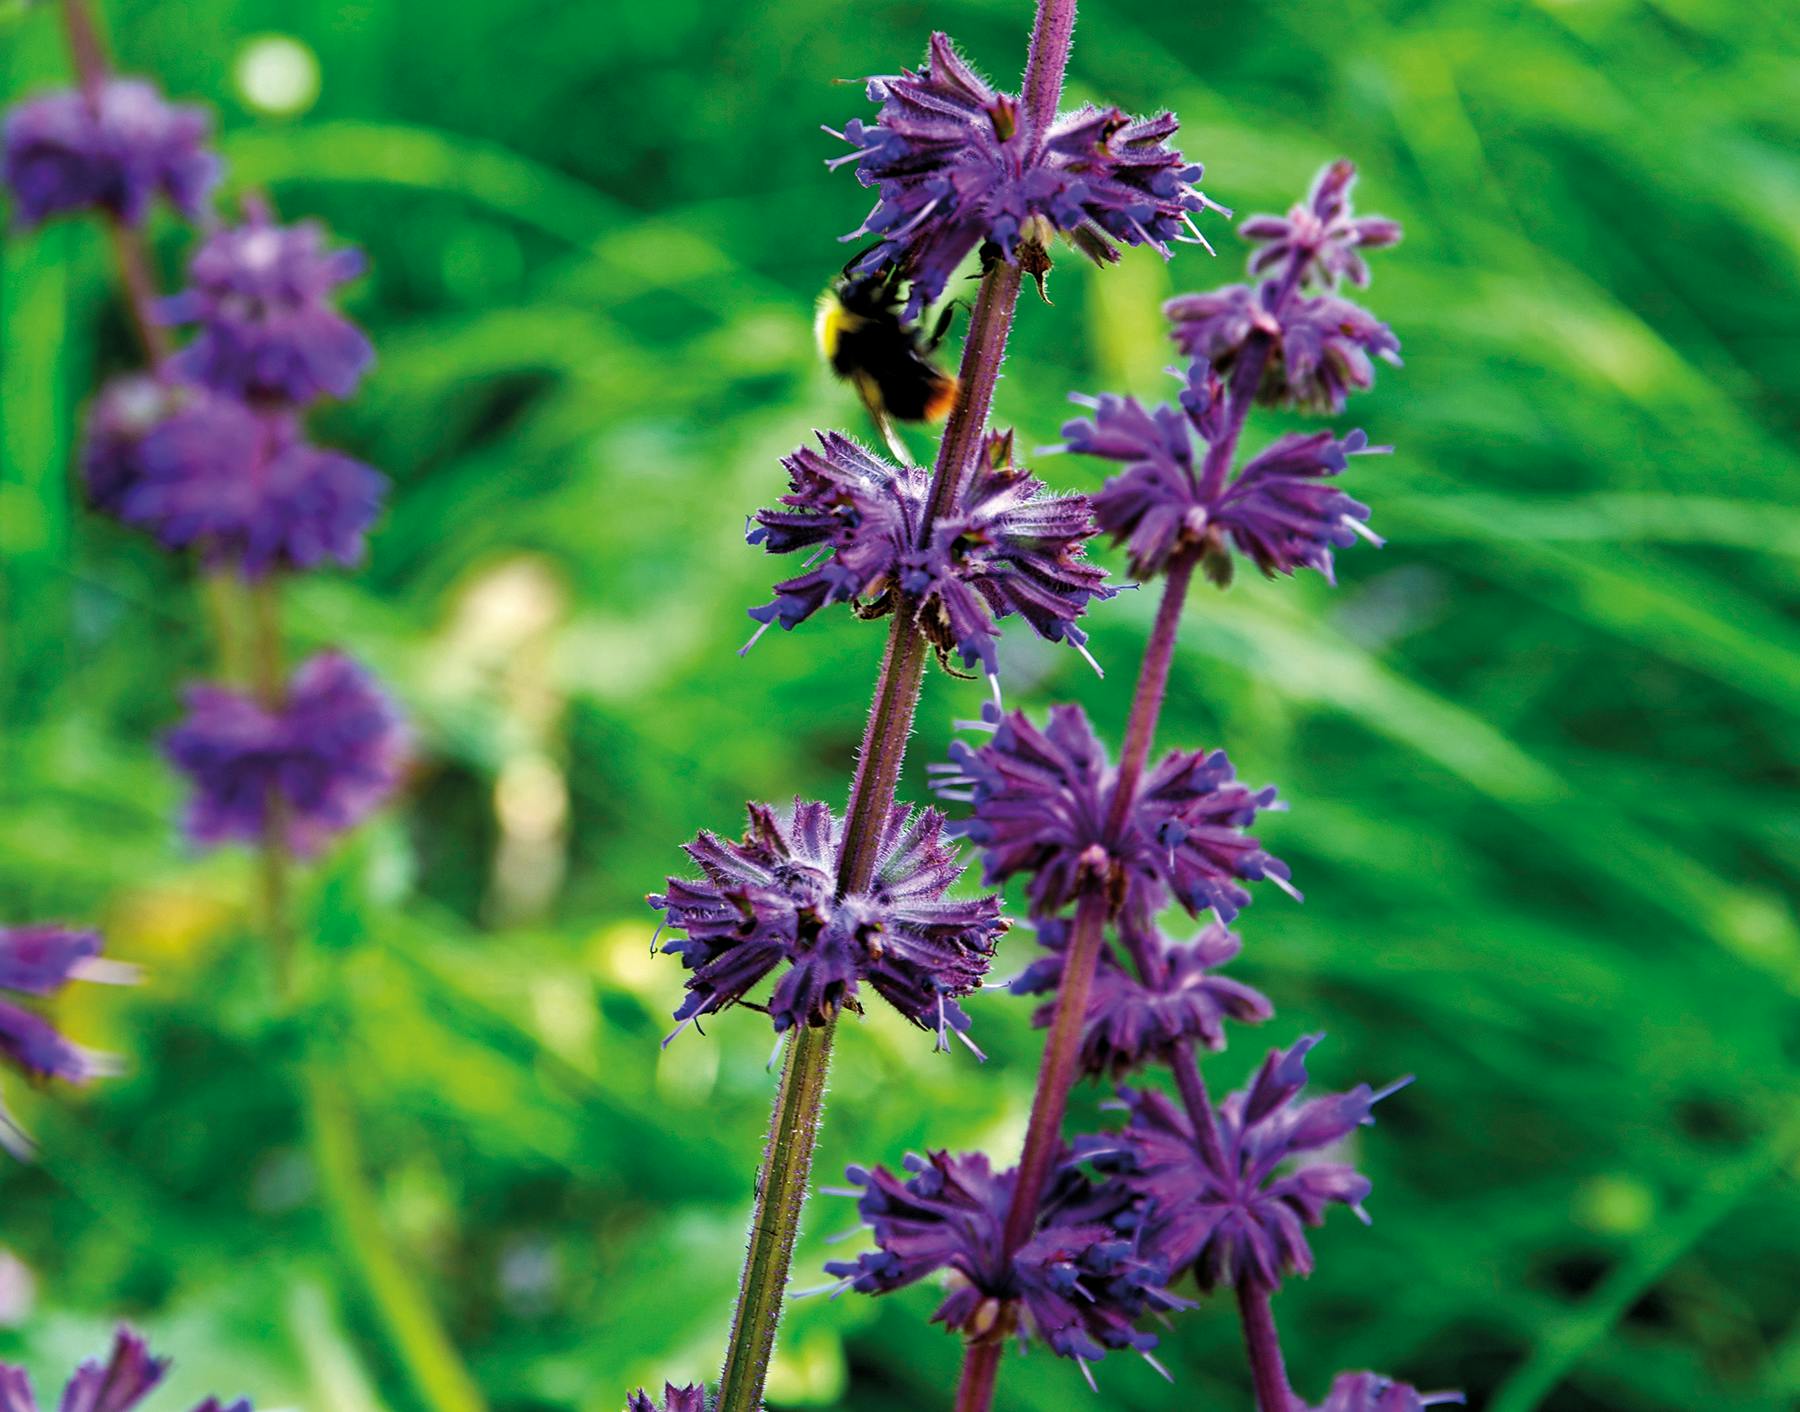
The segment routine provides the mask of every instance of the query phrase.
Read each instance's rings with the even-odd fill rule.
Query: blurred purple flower
[[[919,626],[943,656],[956,651],[969,666],[979,661],[989,676],[997,675],[997,634],[993,620],[1017,612],[1041,637],[1082,647],[1087,635],[1074,624],[1091,600],[1113,597],[1103,569],[1083,558],[1083,544],[1095,531],[1086,497],[1047,495],[1043,483],[1012,462],[1012,434],[991,434],[957,503],[933,522],[929,542],[921,543],[932,477],[925,467],[895,467],[838,433],[819,433],[820,449],[802,448],[784,460],[791,484],[781,509],[761,510],[747,538],[777,555],[805,549],[828,555],[814,569],[775,585],[775,599],[749,612],[753,620],[790,629],[830,603],[850,602],[861,616],[882,617],[903,601],[912,605]]]
[[[1061,428],[1069,450],[1124,463],[1125,470],[1110,479],[1092,501],[1098,527],[1127,548],[1133,573],[1145,579],[1163,570],[1179,550],[1200,549],[1209,575],[1222,584],[1230,579],[1230,562],[1222,543],[1226,536],[1268,576],[1310,566],[1334,582],[1333,548],[1352,545],[1359,536],[1379,545],[1381,541],[1363,527],[1369,509],[1325,481],[1343,472],[1349,455],[1386,451],[1369,447],[1361,430],[1340,439],[1327,432],[1286,435],[1228,479],[1222,466],[1205,473],[1205,449],[1219,433],[1219,380],[1203,361],[1192,363],[1179,408],[1162,405],[1150,412],[1130,397],[1075,398],[1094,409],[1092,417],[1072,420]]]
[[[69,211],[104,211],[127,225],[138,225],[158,193],[189,220],[199,220],[221,171],[221,164],[206,146],[211,134],[211,118],[202,107],[169,104],[152,84],[141,79],[113,78],[102,83],[92,97],[76,89],[51,92],[18,103],[7,113],[4,125],[3,179],[14,196],[17,224],[28,227]]]
[[[1237,284],[1213,291],[1179,296],[1165,304],[1175,341],[1187,357],[1207,361],[1221,377],[1228,377],[1253,339],[1267,342],[1268,351],[1255,392],[1261,402],[1335,414],[1341,411],[1348,393],[1373,386],[1375,357],[1398,366],[1400,344],[1393,331],[1361,307],[1332,293],[1341,277],[1365,285],[1369,274],[1359,251],[1391,245],[1401,237],[1398,224],[1378,217],[1356,218],[1350,214],[1348,194],[1355,168],[1340,161],[1322,171],[1307,202],[1295,206],[1287,217],[1257,216],[1246,222],[1240,232],[1262,244],[1250,261],[1251,274],[1273,273],[1259,285]],[[1308,297],[1300,292],[1310,282],[1322,290]]]
[[[1211,1167],[1186,1112],[1159,1091],[1120,1090],[1132,1116],[1119,1141],[1128,1155],[1122,1165],[1122,1181],[1147,1200],[1145,1246],[1161,1254],[1174,1274],[1193,1267],[1202,1290],[1234,1285],[1245,1276],[1272,1290],[1287,1273],[1310,1274],[1314,1260],[1302,1228],[1322,1224],[1328,1204],[1346,1204],[1366,1221],[1361,1205],[1371,1189],[1367,1180],[1347,1164],[1310,1161],[1276,1172],[1290,1158],[1328,1147],[1371,1120],[1371,1107],[1407,1081],[1377,1093],[1364,1084],[1349,1092],[1294,1102],[1307,1081],[1305,1057],[1322,1036],[1309,1036],[1269,1055],[1248,1087],[1230,1095],[1217,1108],[1217,1129],[1226,1170]]]
[[[373,351],[365,335],[330,302],[337,288],[361,274],[366,264],[361,251],[349,248],[327,250],[325,228],[312,221],[286,226],[275,224],[267,207],[247,202],[244,223],[215,231],[201,246],[190,264],[188,288],[159,302],[158,318],[170,325],[198,324],[197,336],[171,360],[177,374],[231,395],[255,401],[306,405],[323,395],[348,397],[372,362]]]
[[[1119,918],[1120,931],[1130,933],[1129,952],[1148,963],[1143,975],[1126,968],[1109,948],[1102,950],[1090,991],[1079,1054],[1083,1074],[1121,1078],[1151,1062],[1166,1059],[1177,1040],[1188,1039],[1214,1051],[1224,1048],[1224,1020],[1258,1024],[1273,1015],[1271,1003],[1258,990],[1212,972],[1237,956],[1242,942],[1220,923],[1210,923],[1191,942],[1176,942],[1142,917],[1133,907]],[[1039,942],[1048,950],[1011,984],[1014,994],[1054,994],[1060,989],[1070,934],[1068,919],[1046,919],[1035,924]],[[1057,1008],[1053,998],[1034,1011],[1033,1025],[1048,1029]]]
[[[984,850],[985,879],[991,886],[1021,872],[1032,875],[1028,890],[1034,918],[1049,917],[1068,905],[1088,886],[1104,887],[1116,911],[1129,900],[1152,911],[1171,895],[1193,915],[1210,908],[1221,922],[1229,922],[1250,899],[1242,882],[1269,879],[1291,892],[1288,869],[1245,833],[1259,811],[1277,807],[1274,788],[1253,791],[1237,782],[1225,752],[1170,752],[1142,778],[1119,827],[1112,823],[1117,773],[1079,706],[1057,705],[1042,731],[1020,711],[1002,715],[990,705],[983,711],[993,737],[977,747],[958,740],[951,746],[951,764],[932,767],[940,792],[973,803],[973,815],[957,829]]]
[[[1324,1403],[1305,1412],[1420,1412],[1423,1408],[1450,1403],[1463,1403],[1464,1397],[1460,1392],[1442,1391],[1423,1395],[1412,1387],[1371,1372],[1343,1373],[1335,1381]]]
[[[117,1332],[107,1363],[83,1362],[64,1389],[58,1412],[130,1412],[163,1381],[170,1360],[152,1358],[143,1339],[123,1326]],[[0,1363],[0,1412],[39,1412],[29,1377],[22,1369]],[[252,1412],[249,1400],[240,1400],[225,1410],[216,1398],[208,1398],[194,1412]]]
[[[1116,108],[1086,107],[1059,117],[1047,132],[1034,132],[1015,97],[996,92],[958,55],[947,36],[936,33],[921,69],[869,80],[867,97],[881,108],[874,124],[851,121],[839,135],[859,150],[832,163],[856,162],[859,182],[878,189],[878,201],[861,227],[845,240],[873,233],[879,242],[856,263],[860,273],[897,265],[913,283],[907,318],[938,297],[960,262],[983,243],[991,243],[1007,260],[1019,260],[1021,243],[1030,247],[1025,267],[1036,275],[1049,268],[1044,246],[1060,230],[1097,262],[1118,259],[1114,240],[1150,246],[1168,257],[1170,241],[1202,242],[1190,214],[1216,206],[1195,188],[1203,172],[1167,143],[1179,126],[1171,113],[1135,121]]]
[[[969,1023],[954,999],[978,988],[1004,927],[998,896],[954,900],[945,897],[966,867],[944,835],[942,814],[893,806],[879,840],[873,881],[866,890],[840,897],[836,889],[845,828],[822,803],[797,800],[786,819],[764,805],[749,805],[749,829],[735,844],[704,831],[684,849],[704,875],[696,881],[670,876],[666,892],[648,899],[686,938],[663,945],[690,969],[687,998],[674,1015],[683,1023],[741,1002],[747,992],[779,967],[786,967],[764,1008],[780,1033],[795,1025],[821,1026],[841,1009],[860,1010],[857,989],[865,981],[912,1023],[937,1031],[941,1048],[954,1030],[961,1038]]]
[[[54,923],[0,928],[0,992],[38,1002],[53,996],[74,980],[122,981],[135,978],[131,969],[99,960],[103,942],[96,931],[71,929]],[[14,1000],[0,999],[0,1059],[34,1081],[58,1079],[78,1084],[119,1070],[114,1059],[70,1042],[40,1011]],[[29,1155],[30,1142],[0,1103],[0,1145],[22,1157]]]
[[[995,1174],[982,1154],[907,1156],[905,1179],[882,1168],[851,1167],[848,1172],[863,1220],[870,1228],[878,1248],[853,1260],[828,1263],[825,1270],[859,1292],[882,1295],[941,1271],[952,1275],[951,1289],[932,1319],[974,1339],[1037,1338],[1059,1354],[1087,1363],[1114,1349],[1132,1348],[1146,1354],[1158,1339],[1133,1327],[1142,1315],[1192,1306],[1164,1288],[1165,1267],[1138,1254],[1133,1238],[1113,1223],[1131,1212],[1129,1194],[1083,1177],[1066,1149],[1040,1205],[1035,1233],[1014,1255],[1006,1256],[1003,1234],[1017,1169]]]
[[[1248,266],[1253,275],[1279,271],[1293,286],[1312,279],[1329,289],[1345,278],[1358,285],[1368,285],[1370,274],[1359,250],[1384,248],[1398,243],[1403,233],[1399,223],[1383,217],[1354,217],[1350,194],[1357,174],[1353,163],[1342,158],[1320,171],[1306,200],[1292,207],[1287,216],[1255,215],[1239,226],[1240,236],[1259,245]]]
[[[188,837],[201,846],[261,840],[270,825],[272,809],[281,822],[287,846],[301,855],[313,854],[335,835],[355,825],[386,800],[398,783],[406,752],[406,732],[396,707],[364,669],[340,652],[314,655],[295,672],[283,703],[273,710],[237,689],[204,683],[187,689],[188,717],[164,739],[165,754],[194,786],[185,822]]]
[[[228,396],[143,375],[127,375],[106,385],[89,414],[83,449],[83,467],[90,502],[99,510],[153,534],[166,549],[196,549],[214,567],[228,566],[249,578],[277,569],[308,570],[328,561],[349,567],[362,559],[366,530],[379,511],[387,483],[377,471],[345,455],[305,443],[296,417],[283,412],[259,412]]]
[[[662,1403],[658,1403],[641,1388],[628,1398],[626,1412],[708,1412],[708,1401],[703,1386],[691,1385],[678,1388],[671,1383],[666,1383]]]

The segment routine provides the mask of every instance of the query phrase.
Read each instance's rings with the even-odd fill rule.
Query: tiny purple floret
[[[91,1360],[82,1363],[68,1383],[58,1406],[60,1412],[130,1412],[164,1380],[170,1360],[152,1357],[144,1340],[127,1327],[120,1327],[106,1363]],[[28,1375],[20,1368],[0,1363],[0,1412],[40,1412]],[[252,1412],[249,1400],[240,1400],[225,1409],[216,1398],[208,1398],[194,1412]]]
[[[1093,415],[1066,423],[1062,430],[1069,450],[1123,463],[1125,469],[1110,479],[1092,501],[1098,527],[1127,549],[1133,573],[1145,579],[1164,570],[1179,551],[1199,551],[1209,576],[1222,584],[1231,578],[1227,541],[1267,575],[1291,574],[1306,566],[1334,582],[1333,551],[1362,539],[1381,543],[1364,525],[1370,510],[1331,483],[1348,466],[1348,456],[1386,451],[1369,445],[1360,429],[1340,438],[1327,431],[1286,434],[1230,477],[1204,474],[1207,447],[1220,432],[1221,386],[1205,361],[1192,362],[1179,406],[1162,405],[1147,411],[1135,398],[1110,396],[1087,400]]]
[[[665,1382],[664,1394],[660,1403],[642,1388],[631,1394],[627,1401],[626,1412],[708,1412],[708,1400],[704,1388],[699,1385],[676,1386]]]
[[[1272,1005],[1260,991],[1215,972],[1238,954],[1242,944],[1235,934],[1214,921],[1189,942],[1175,941],[1130,908],[1118,921],[1121,932],[1130,934],[1129,952],[1146,964],[1143,973],[1122,963],[1111,949],[1103,949],[1091,986],[1079,1054],[1084,1075],[1120,1079],[1154,1062],[1166,1061],[1177,1043],[1186,1039],[1214,1052],[1225,1046],[1224,1020],[1258,1024],[1272,1016]],[[1071,928],[1067,917],[1036,922],[1037,939],[1048,951],[1011,984],[1014,994],[1054,994],[1060,989]],[[1058,1008],[1054,999],[1041,1004],[1033,1014],[1033,1026],[1048,1029]]]

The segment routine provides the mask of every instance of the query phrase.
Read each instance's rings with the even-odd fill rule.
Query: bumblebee
[[[958,380],[935,365],[931,358],[948,332],[955,314],[955,303],[946,306],[930,332],[903,319],[902,277],[896,265],[864,275],[852,275],[849,267],[820,298],[814,328],[820,352],[835,374],[855,388],[887,443],[901,461],[911,460],[891,421],[932,422],[944,419],[955,402]]]

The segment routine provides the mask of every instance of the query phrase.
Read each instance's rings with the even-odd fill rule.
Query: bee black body
[[[837,375],[854,386],[878,422],[884,417],[910,422],[935,421],[947,416],[957,394],[957,380],[934,364],[930,358],[948,330],[955,306],[947,307],[931,333],[903,320],[901,282],[892,269],[871,274],[842,276],[819,300],[815,330],[822,355]]]

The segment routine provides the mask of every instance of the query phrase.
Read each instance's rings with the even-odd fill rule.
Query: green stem
[[[442,1326],[427,1294],[417,1283],[384,1226],[357,1137],[354,1111],[333,1054],[309,1033],[302,1060],[302,1101],[322,1195],[342,1256],[358,1278],[421,1401],[433,1412],[483,1412],[485,1401]],[[258,851],[258,888],[262,926],[270,947],[279,1009],[292,1014],[300,998],[301,936],[293,924],[290,881],[292,866],[285,813],[280,796],[271,794],[265,830]],[[279,579],[271,576],[249,586],[249,656],[253,691],[266,709],[280,710],[286,693]]]
[[[385,1227],[366,1172],[351,1101],[334,1066],[313,1052],[304,1059],[302,1077],[309,1137],[323,1197],[333,1220],[341,1251],[350,1262],[386,1328],[395,1349],[421,1401],[434,1412],[484,1412],[484,1399],[447,1337],[430,1302],[398,1254]]]
[[[806,1199],[812,1159],[816,1145],[836,1020],[823,1026],[798,1028],[790,1040],[759,1178],[759,1185],[731,1343],[721,1377],[718,1412],[759,1412],[802,1209]]]

